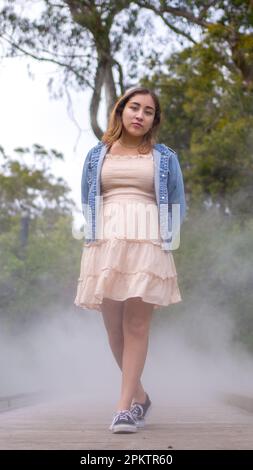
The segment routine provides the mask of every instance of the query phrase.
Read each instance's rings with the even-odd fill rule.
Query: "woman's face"
[[[151,95],[147,94],[136,94],[129,99],[125,106],[123,111],[122,116],[123,129],[129,134],[133,137],[141,137],[145,135],[152,127],[154,119],[155,113],[155,104]]]

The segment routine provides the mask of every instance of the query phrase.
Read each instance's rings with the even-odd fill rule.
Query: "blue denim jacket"
[[[180,227],[185,216],[186,211],[186,207],[183,178],[177,155],[173,150],[163,144],[156,143],[153,148],[154,166],[154,182],[156,201],[158,209],[160,231],[161,239],[163,240],[162,249],[166,251],[178,248],[180,237]],[[101,171],[103,160],[108,150],[108,146],[99,140],[99,143],[89,151],[84,162],[81,183],[81,192],[82,210],[85,220],[85,243],[91,242],[96,240],[97,220],[97,216],[101,199]]]

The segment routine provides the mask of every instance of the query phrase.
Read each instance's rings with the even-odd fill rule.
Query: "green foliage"
[[[230,56],[220,49],[211,36],[207,36],[204,42],[178,53],[173,54],[166,63],[167,70],[162,74],[155,75],[150,79],[144,78],[143,84],[153,87],[159,94],[163,110],[163,122],[160,133],[159,138],[177,151],[184,171],[187,192],[192,201],[197,201],[201,203],[208,197],[225,207],[229,206],[230,210],[235,214],[246,217],[253,212],[248,196],[252,197],[253,157],[253,95],[252,90],[244,86],[244,82],[239,71],[231,67],[231,61]]]
[[[40,145],[34,144],[31,150],[26,148],[18,148],[14,150],[18,156],[18,159],[14,159],[5,155],[0,170],[0,200],[1,212],[0,219],[4,225],[7,223],[6,217],[21,214],[22,209],[28,213],[30,218],[40,215],[43,210],[47,207],[57,207],[57,210],[67,214],[73,206],[73,202],[68,196],[70,189],[64,181],[60,178],[55,178],[50,171],[51,162],[56,159],[63,159],[62,154],[53,149],[48,151]],[[31,165],[25,162],[25,157],[33,160]]]
[[[60,178],[55,178],[50,172],[50,165],[54,158],[63,158],[61,154],[54,150],[47,151],[39,145],[34,145],[32,153],[27,149],[15,149],[19,159],[13,160],[2,151],[3,161],[0,174],[0,220],[1,224],[0,241],[0,318],[5,321],[6,327],[11,329],[29,321],[34,321],[39,314],[48,314],[48,310],[69,304],[74,291],[75,281],[79,267],[80,249],[80,244],[75,242],[72,236],[72,217],[71,212],[74,205],[68,194],[70,190],[65,182]],[[24,158],[29,156],[32,160],[32,164],[25,163]],[[27,224],[27,230],[23,230],[25,220]]]
[[[1,266],[0,283],[0,317],[10,331],[23,327],[29,322],[34,322],[39,315],[47,316],[52,311],[64,308],[72,308],[80,261],[81,243],[73,239],[71,231],[72,217],[65,215],[58,215],[53,211],[33,220],[30,229],[29,241],[25,250],[25,256],[20,257],[19,247],[19,222],[14,220],[10,232],[0,235],[0,262]]]

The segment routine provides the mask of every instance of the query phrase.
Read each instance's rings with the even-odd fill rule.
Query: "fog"
[[[1,377],[1,395],[38,391],[43,391],[55,396],[70,397],[79,393],[87,403],[112,404],[118,400],[120,387],[120,372],[111,354],[100,313],[78,309],[78,312],[64,312],[33,327],[28,331],[11,339],[6,336],[1,337],[0,369]],[[205,315],[189,313],[189,320],[177,318],[176,308],[173,314],[169,310],[153,318],[148,355],[143,375],[143,384],[154,401],[170,403],[202,403],[220,400],[222,393],[242,393],[247,395],[253,393],[252,359],[242,346],[231,344],[230,340],[233,329],[233,324],[227,315],[220,316],[209,305],[204,305]],[[198,335],[201,341],[195,341]]]
[[[250,331],[252,296],[252,225],[245,225],[244,231],[229,222],[222,225],[216,215],[190,218],[186,223],[179,252],[174,256],[177,267],[182,252],[178,279],[183,301],[154,311],[150,334],[149,349],[142,379],[144,387],[154,401],[161,403],[200,403],[222,400],[223,394],[235,393],[253,396],[253,357],[238,339],[237,330],[242,321]],[[109,403],[113,406],[119,398],[121,375],[109,347],[106,333],[100,312],[81,309],[73,304],[73,308],[59,310],[56,305],[53,312],[42,312],[38,320],[18,327],[15,334],[9,335],[4,319],[0,320],[0,396],[39,391],[46,392],[47,396],[68,398],[80,394],[87,403]],[[74,288],[73,303],[76,293]]]

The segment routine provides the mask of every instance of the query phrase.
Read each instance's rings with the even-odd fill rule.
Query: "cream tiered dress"
[[[172,253],[162,249],[158,221],[158,210],[155,197],[154,180],[154,163],[152,153],[123,156],[107,153],[102,164],[101,175],[101,197],[99,220],[100,224],[98,240],[84,243],[76,297],[74,301],[75,305],[85,309],[92,309],[100,311],[103,298],[108,298],[121,301],[131,297],[140,297],[143,301],[154,304],[155,309],[182,301],[177,281],[177,273]]]

